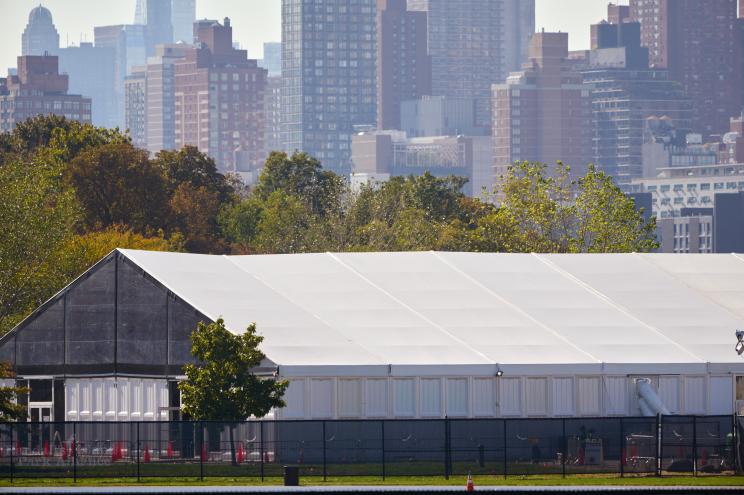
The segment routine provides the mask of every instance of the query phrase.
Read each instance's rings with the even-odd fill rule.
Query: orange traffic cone
[[[468,472],[466,488],[467,490],[467,492],[473,492],[474,490],[474,485],[472,476],[470,472]]]
[[[171,441],[168,442],[167,452],[167,456],[168,458],[172,458],[174,457],[174,453],[173,442]]]
[[[67,444],[66,442],[62,442],[62,460],[65,461],[68,459],[68,451]]]
[[[44,456],[47,457],[51,456],[50,455],[50,449],[49,442],[47,441],[45,441],[43,447]]]
[[[237,462],[238,464],[242,464],[245,460],[245,452],[244,447],[242,442],[241,442],[238,447],[237,454]]]
[[[146,445],[145,444],[144,453],[144,459],[143,459],[145,463],[149,463],[151,459],[151,458],[148,446]]]

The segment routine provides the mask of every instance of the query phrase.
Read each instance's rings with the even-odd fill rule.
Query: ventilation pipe
[[[636,379],[636,387],[639,398],[639,406],[644,416],[669,415],[671,414],[659,397],[656,391],[652,385],[650,379],[646,378]]]

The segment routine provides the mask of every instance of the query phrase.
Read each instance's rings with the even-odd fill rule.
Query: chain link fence
[[[12,480],[18,478],[137,478],[176,477],[200,478],[219,477],[250,477],[263,479],[282,476],[284,466],[298,466],[301,476],[321,478],[352,476],[379,477],[477,475],[483,476],[609,474],[620,475],[696,475],[735,474],[743,464],[741,440],[744,435],[744,418],[732,416],[667,416],[652,418],[481,419],[392,420],[258,421],[235,423],[201,422],[122,422],[0,423],[0,476]]]

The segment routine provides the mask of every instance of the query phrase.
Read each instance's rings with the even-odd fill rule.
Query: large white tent
[[[270,368],[291,382],[285,409],[276,413],[279,418],[298,418],[593,416],[639,414],[635,379],[649,378],[669,411],[680,414],[731,414],[736,410],[736,374],[744,375],[744,362],[734,351],[736,328],[744,328],[744,257],[737,255],[667,255],[661,254],[567,255],[446,253],[439,252],[216,256],[120,250],[117,254],[207,319],[223,318],[231,331],[241,332],[253,321],[265,339],[262,347]],[[80,411],[83,406],[71,406],[83,394],[78,387],[75,397],[67,397],[68,411]]]

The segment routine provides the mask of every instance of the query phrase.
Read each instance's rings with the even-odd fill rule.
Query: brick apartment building
[[[6,78],[0,78],[0,132],[11,132],[18,123],[39,115],[54,114],[85,123],[91,123],[91,100],[82,96],[68,94],[68,75],[59,74],[57,56],[18,56],[18,68],[17,75],[10,75]]]
[[[238,50],[233,47],[231,21],[226,18],[223,25],[216,21],[202,21],[195,23],[196,47],[189,49],[183,59],[175,62],[175,148],[192,145],[211,156],[222,171],[240,171],[254,169],[264,156],[264,97],[267,81],[267,70],[258,67],[256,60],[249,60],[245,50]]]

